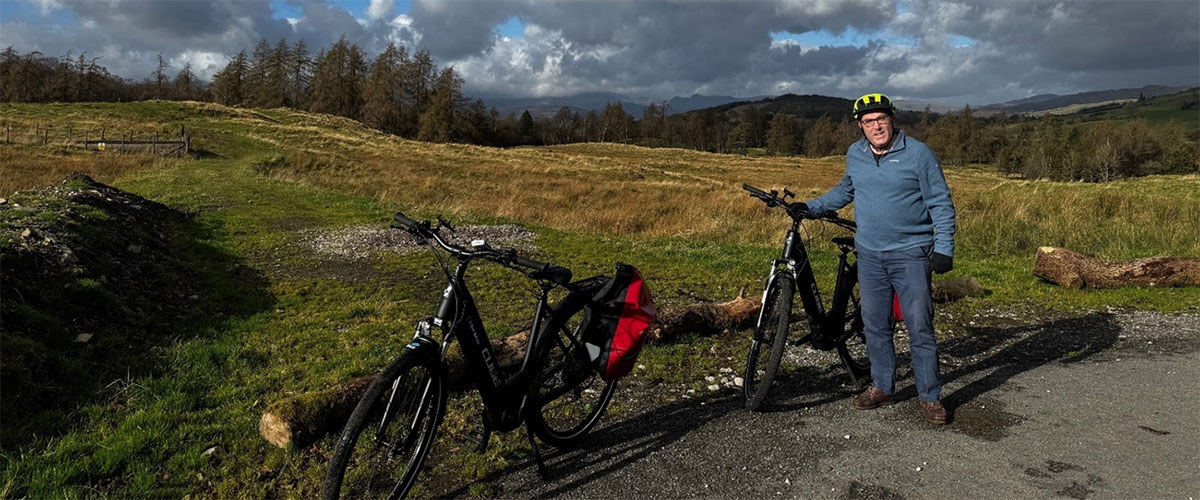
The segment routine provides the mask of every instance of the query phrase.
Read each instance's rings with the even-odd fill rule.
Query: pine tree
[[[312,81],[312,111],[357,119],[361,109],[361,83],[366,73],[362,51],[356,46],[346,41],[344,35],[332,46],[318,57]]]
[[[377,57],[372,66],[363,88],[363,104],[362,121],[369,126],[376,128],[388,133],[397,134],[401,131],[402,96],[402,88],[400,84],[401,52],[394,44],[389,43],[383,52]]]
[[[310,100],[308,95],[313,71],[313,61],[309,56],[308,51],[303,39],[297,41],[288,55],[287,68],[288,73],[287,80],[287,96],[292,106],[298,109],[308,109]]]
[[[799,128],[795,120],[791,115],[784,113],[776,113],[769,123],[767,134],[767,152],[773,155],[794,155],[797,151],[798,136]]]
[[[214,75],[212,85],[214,101],[228,106],[243,105],[244,101],[243,86],[247,71],[247,53],[243,50],[233,57],[225,67]]]
[[[175,93],[176,97],[182,100],[193,100],[193,89],[195,77],[191,70],[191,65],[190,61],[186,61],[183,67],[177,75],[174,80]]]
[[[420,116],[419,132],[418,136],[420,140],[435,142],[448,142],[454,139],[453,135],[455,112],[461,100],[462,79],[454,72],[453,68],[446,68],[439,75],[436,80],[426,108]]]
[[[533,145],[537,144],[538,138],[538,131],[534,119],[528,110],[524,110],[519,122],[519,136],[518,140],[520,145]]]
[[[155,70],[152,74],[154,87],[154,99],[164,99],[166,90],[167,83],[166,70],[171,67],[164,61],[161,51],[157,55],[157,62]]]

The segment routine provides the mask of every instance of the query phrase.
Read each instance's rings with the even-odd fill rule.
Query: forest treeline
[[[421,141],[468,143],[493,146],[550,145],[583,142],[620,142],[655,147],[679,147],[720,153],[824,156],[845,154],[847,146],[862,136],[846,112],[813,117],[771,104],[775,99],[672,115],[666,102],[648,104],[639,120],[626,112],[620,102],[611,102],[601,111],[578,112],[564,107],[551,116],[501,114],[480,100],[471,100],[462,94],[463,80],[452,67],[438,68],[427,51],[409,52],[405,47],[390,44],[372,60],[361,48],[343,38],[314,56],[303,42],[259,42],[250,53],[241,50],[207,83],[196,77],[188,63],[173,69],[159,54],[154,71],[140,82],[120,79],[84,53],[50,57],[37,52],[21,54],[9,47],[0,54],[0,98],[9,102],[71,102],[149,100],[205,100],[227,105],[262,108],[287,107],[355,119],[384,132]],[[1198,172],[1198,132],[1175,122],[1151,123],[1144,120],[1088,121],[1051,116],[1040,117],[1008,116],[978,117],[969,109],[947,114],[903,112],[896,119],[905,132],[928,143],[947,166],[988,164],[1005,173],[1037,179],[1104,181],[1143,175]],[[1179,102],[1180,109],[1196,109],[1200,89],[1192,89]]]

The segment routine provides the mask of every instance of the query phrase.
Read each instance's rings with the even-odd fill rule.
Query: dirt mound
[[[196,243],[203,231],[189,216],[164,205],[103,184],[79,173],[57,184],[36,190],[14,194],[0,205],[0,352],[4,352],[0,375],[4,381],[2,419],[5,423],[0,441],[6,446],[19,437],[25,423],[38,424],[37,413],[96,399],[113,380],[150,373],[156,369],[150,350],[184,334],[197,318],[216,314],[213,297],[232,281],[255,282],[233,259]]]

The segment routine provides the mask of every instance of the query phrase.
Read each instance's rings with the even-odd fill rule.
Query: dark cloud
[[[304,41],[314,54],[343,36],[373,57],[389,42],[429,51],[440,65],[454,65],[466,81],[468,93],[519,96],[608,91],[655,99],[698,93],[749,96],[787,92],[855,96],[870,88],[908,98],[984,104],[1046,92],[1065,93],[1149,84],[1200,85],[1200,2],[1112,1],[951,2],[935,0],[790,0],[761,1],[505,0],[490,1],[414,0],[411,11],[398,18],[386,12],[392,3],[381,1],[374,13],[350,12],[329,1],[291,0],[300,16],[295,20],[276,19],[267,1],[219,0],[101,0],[86,2],[44,0],[50,14],[40,18],[24,15],[38,8],[21,4],[22,18],[7,19],[0,4],[0,45],[58,55],[86,50],[117,74],[137,79],[149,74],[157,52],[172,60],[206,60],[209,73],[239,50],[252,49],[258,39]],[[773,41],[772,33],[855,35],[817,44]],[[497,26],[515,17],[527,26],[526,34],[509,39],[500,36]]]

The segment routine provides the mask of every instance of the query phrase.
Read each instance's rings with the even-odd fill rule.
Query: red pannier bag
[[[615,275],[592,297],[591,302],[587,307],[584,320],[585,330],[583,337],[588,356],[603,379],[610,380],[622,377],[632,371],[645,340],[649,325],[658,314],[650,292],[638,270],[632,266],[618,262]]]

